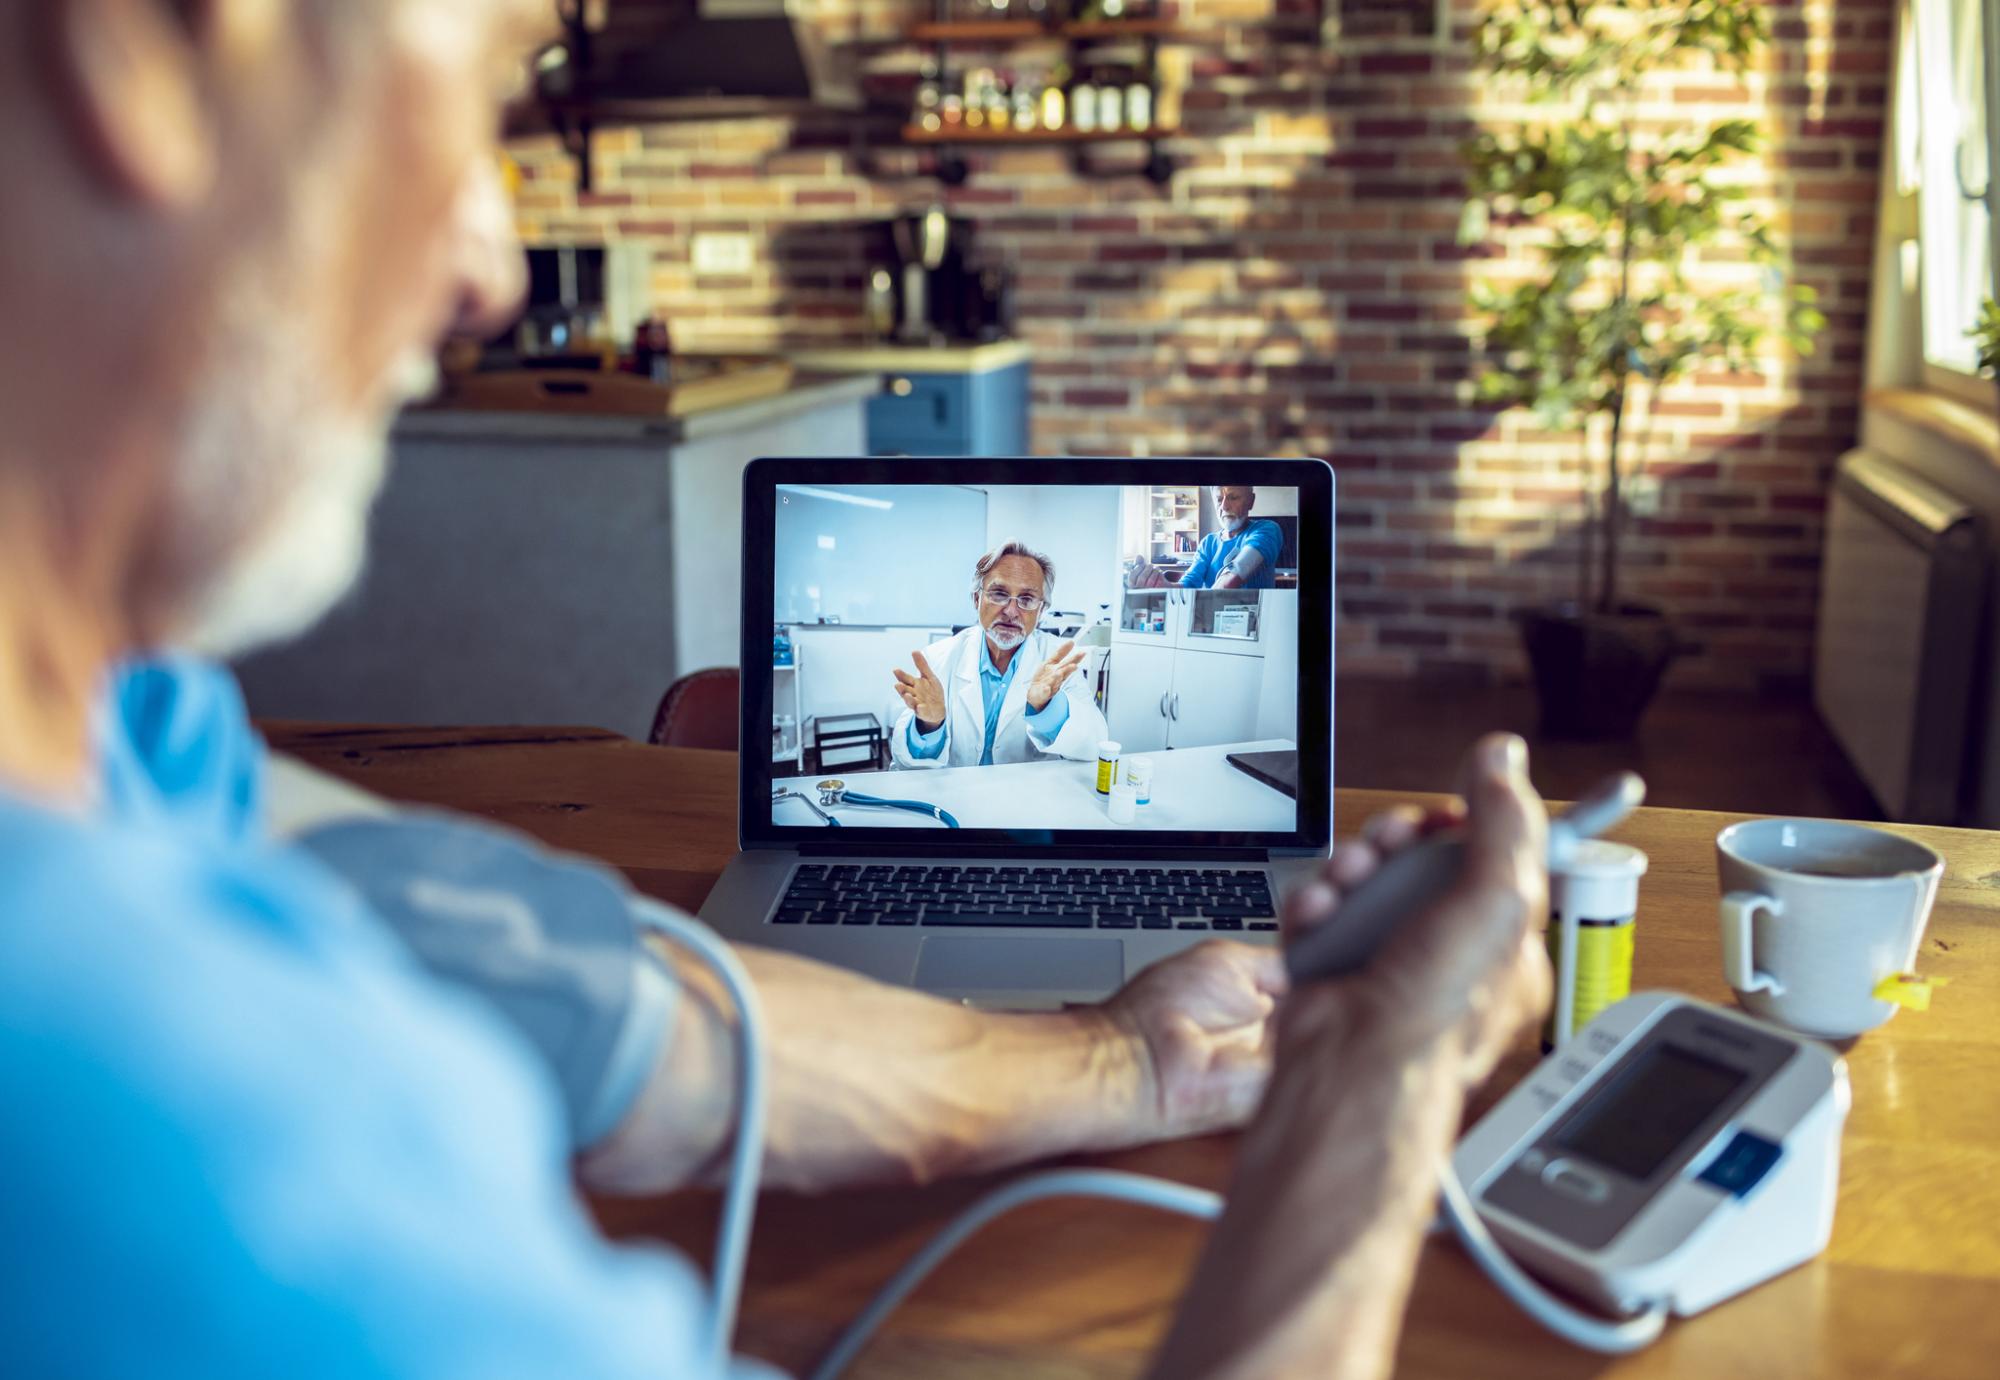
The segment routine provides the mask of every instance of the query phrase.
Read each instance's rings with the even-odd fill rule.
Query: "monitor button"
[[[1609,1198],[1609,1186],[1602,1178],[1566,1159],[1556,1159],[1544,1166],[1541,1173],[1542,1182],[1553,1190],[1583,1202],[1594,1204],[1603,1202]]]
[[[1781,1146],[1748,1132],[1738,1132],[1699,1176],[1700,1180],[1739,1197],[1744,1197],[1763,1179],[1783,1155]]]

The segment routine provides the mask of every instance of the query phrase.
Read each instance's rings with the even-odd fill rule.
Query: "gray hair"
[[[1010,540],[994,548],[981,557],[975,564],[971,595],[976,604],[981,599],[986,580],[1001,560],[1010,557],[1023,557],[1033,560],[1040,566],[1044,578],[1043,597],[1045,605],[1052,595],[1055,573],[1051,560],[1045,555],[1016,540]]]

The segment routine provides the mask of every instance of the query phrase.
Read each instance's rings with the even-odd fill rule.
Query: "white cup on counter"
[[[1944,859],[1928,846],[1895,834],[1858,825],[1811,819],[1769,819],[1745,822],[1723,830],[1715,842],[1722,892],[1720,913],[1723,971],[1740,1004],[1753,1014],[1810,1035],[1831,1039],[1852,1037],[1887,1022],[1898,1006],[1875,995],[1878,984],[1912,968],[1944,869]]]

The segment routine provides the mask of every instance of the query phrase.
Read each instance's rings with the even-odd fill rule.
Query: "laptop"
[[[1334,474],[1311,459],[772,459],[755,460],[744,472],[740,848],[699,914],[732,941],[796,952],[883,980],[990,1007],[1039,1008],[1100,999],[1158,960],[1213,937],[1276,944],[1278,903],[1288,884],[1326,853],[1332,826]],[[1294,787],[1239,766],[1291,753]],[[1238,511],[1233,529],[1216,490]]]

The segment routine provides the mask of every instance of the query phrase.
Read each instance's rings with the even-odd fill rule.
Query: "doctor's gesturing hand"
[[[900,669],[894,670],[898,695],[914,713],[919,732],[933,733],[946,718],[946,700],[942,684],[921,651],[913,651],[911,655],[919,674],[914,677]],[[1031,686],[1030,697],[1032,702],[1033,690]]]
[[[1073,641],[1065,641],[1056,650],[1037,670],[1030,681],[1026,694],[1029,709],[1037,711],[1043,709],[1072,674],[1083,665],[1087,657],[1087,651],[1077,651],[1072,654]]]

